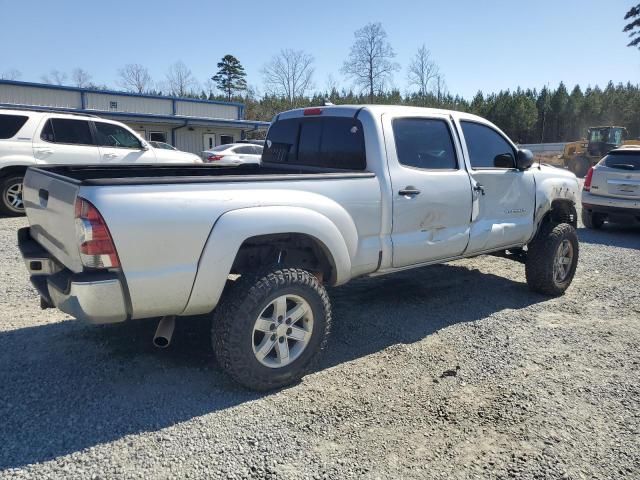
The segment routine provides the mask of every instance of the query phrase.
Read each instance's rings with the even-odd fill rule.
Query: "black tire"
[[[24,207],[21,200],[20,201],[21,207],[18,207],[10,201],[12,200],[15,187],[19,184],[21,185],[23,181],[23,175],[11,175],[0,179],[0,213],[9,216],[21,216],[25,214]]]
[[[565,223],[557,224],[547,223],[542,226],[534,239],[528,246],[527,260],[525,266],[526,279],[530,289],[539,293],[555,296],[562,295],[572,282],[576,270],[579,253],[579,244],[575,228],[569,224]],[[571,245],[572,251],[571,261],[565,276],[561,279],[556,278],[554,267],[557,252],[565,240]]]
[[[275,389],[297,382],[305,375],[314,369],[321,354],[326,348],[330,332],[331,322],[331,308],[329,298],[325,289],[313,274],[301,269],[285,268],[254,275],[244,275],[226,292],[213,314],[212,325],[212,343],[216,357],[221,368],[237,382],[250,389],[261,391]],[[307,302],[313,315],[311,334],[307,344],[298,357],[285,366],[274,368],[262,365],[254,353],[254,325],[263,310],[275,299],[284,295],[293,295],[301,297]]]
[[[586,228],[591,229],[600,229],[604,223],[604,219],[602,215],[591,212],[583,208],[581,215],[582,222]]]
[[[587,172],[590,167],[590,162],[587,158],[583,157],[579,157],[574,159],[570,165],[570,169],[577,177],[582,178],[586,175]]]

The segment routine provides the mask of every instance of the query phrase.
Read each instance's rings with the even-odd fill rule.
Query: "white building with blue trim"
[[[244,105],[240,103],[204,100],[141,94],[4,80],[0,80],[0,107],[33,109],[44,108],[53,110],[91,114],[125,123],[147,140],[166,142],[181,150],[198,154],[211,147],[244,139],[247,132],[268,129],[269,122],[246,120],[244,116]]]

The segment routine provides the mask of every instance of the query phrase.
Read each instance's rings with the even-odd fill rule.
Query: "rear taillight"
[[[590,191],[592,180],[593,173],[594,169],[593,167],[590,167],[585,177],[584,183],[583,190],[588,191]]]
[[[211,155],[207,156],[207,161],[209,162],[218,161],[222,159],[223,157],[223,155]]]
[[[114,244],[107,226],[99,211],[88,201],[82,198],[78,197],[75,204],[75,213],[76,231],[78,239],[81,260],[84,266],[91,268],[120,268],[120,263]]]

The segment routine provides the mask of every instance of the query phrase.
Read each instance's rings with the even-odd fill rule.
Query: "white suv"
[[[633,223],[640,222],[640,148],[629,146],[610,151],[598,164],[588,170],[585,180],[582,195],[582,220],[585,227],[595,229],[600,228],[605,221],[620,223]]]
[[[141,139],[129,128],[121,123],[89,115],[71,114],[46,111],[0,109],[0,213],[8,215],[20,215],[24,213],[24,207],[22,201],[22,182],[25,171],[30,165],[57,164],[107,164],[202,163],[199,156],[185,152],[152,148],[148,143]]]

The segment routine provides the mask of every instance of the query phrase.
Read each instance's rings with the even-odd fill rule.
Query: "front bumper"
[[[20,250],[30,275],[31,282],[43,298],[42,305],[54,306],[60,310],[80,320],[96,324],[115,323],[125,321],[128,317],[124,292],[121,281],[117,273],[111,272],[90,272],[74,273],[60,265],[47,251],[31,238],[28,227],[18,230],[18,242]]]

